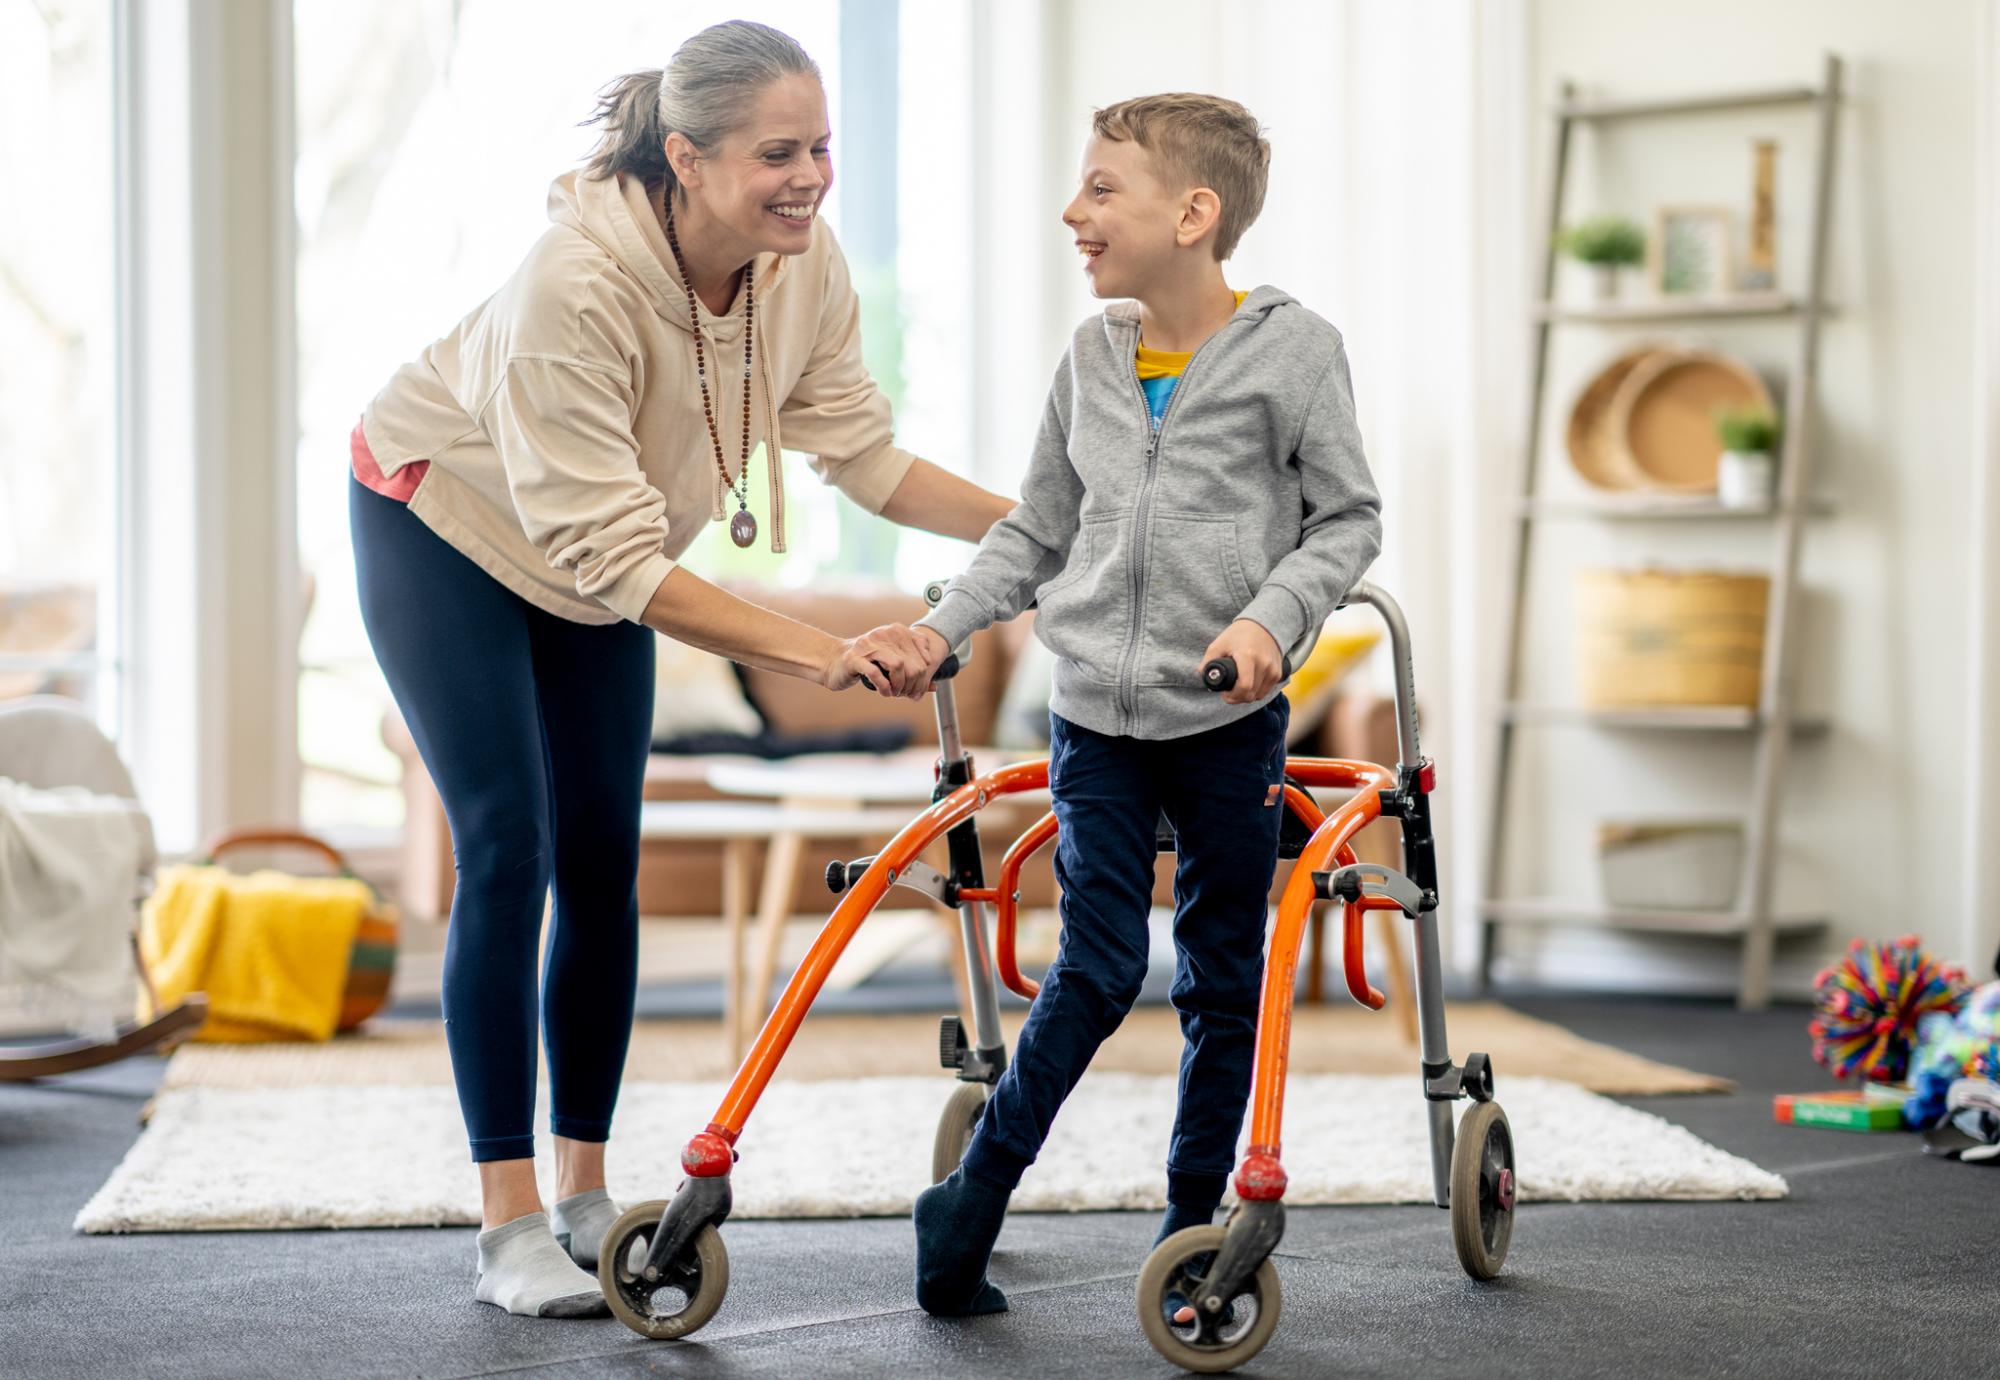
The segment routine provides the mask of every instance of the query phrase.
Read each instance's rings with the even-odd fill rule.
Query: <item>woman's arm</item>
[[[928,678],[928,655],[908,629],[890,624],[853,639],[842,639],[736,597],[677,565],[661,582],[645,608],[644,624],[674,639],[749,666],[801,677],[833,690],[847,689],[866,675],[876,692],[888,698],[913,697]]]
[[[891,495],[880,515],[895,523],[978,543],[994,523],[1010,514],[1017,501],[991,492],[922,458],[917,458]]]

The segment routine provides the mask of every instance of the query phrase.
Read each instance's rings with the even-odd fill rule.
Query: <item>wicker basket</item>
[[[1761,574],[1596,569],[1579,571],[1576,585],[1579,699],[1588,708],[1687,706],[1756,706],[1759,700],[1769,579]]]

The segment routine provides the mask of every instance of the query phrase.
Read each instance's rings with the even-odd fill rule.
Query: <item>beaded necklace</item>
[[[745,330],[742,437],[738,480],[731,482],[706,375],[705,356],[699,319],[699,309],[677,238],[669,193],[663,200],[665,232],[687,295],[690,324],[694,337],[697,368],[706,421],[718,470],[725,487],[736,497],[740,510],[729,520],[730,539],[740,548],[748,548],[755,541],[758,528],[756,519],[747,509],[748,469],[754,340],[754,279],[752,263],[744,266]]]

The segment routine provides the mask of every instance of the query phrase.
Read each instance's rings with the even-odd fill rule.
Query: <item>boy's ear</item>
[[[1185,195],[1176,234],[1176,244],[1183,248],[1193,247],[1213,233],[1219,221],[1221,206],[1220,199],[1211,188],[1197,187]]]

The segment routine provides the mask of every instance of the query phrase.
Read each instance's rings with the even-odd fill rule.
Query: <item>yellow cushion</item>
[[[1295,742],[1319,722],[1341,679],[1370,652],[1381,639],[1381,630],[1371,627],[1346,628],[1331,626],[1324,629],[1304,664],[1297,668],[1284,690],[1292,709],[1289,740]]]

